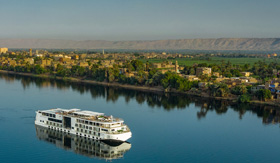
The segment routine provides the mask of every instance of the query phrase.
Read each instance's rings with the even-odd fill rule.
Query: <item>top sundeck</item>
[[[54,118],[56,114],[66,116],[73,117],[86,120],[92,121],[96,121],[100,122],[109,123],[123,122],[123,120],[119,118],[115,118],[112,116],[108,116],[104,115],[104,113],[95,112],[91,111],[87,111],[87,110],[82,111],[79,109],[73,108],[75,109],[67,109],[55,108],[57,109],[43,110],[38,112],[42,112],[42,115],[47,115],[45,116],[53,115]]]

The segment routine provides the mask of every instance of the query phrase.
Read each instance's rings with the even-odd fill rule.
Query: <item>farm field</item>
[[[233,64],[237,65],[252,64],[259,61],[264,61],[264,59],[267,63],[274,62],[279,62],[280,60],[277,58],[240,58],[236,58],[218,57],[211,57],[210,60],[195,58],[185,58],[167,59],[139,59],[143,62],[146,63],[146,61],[149,61],[151,63],[159,63],[168,60],[168,61],[172,61],[174,64],[177,59],[179,65],[184,66],[191,66],[196,63],[196,64],[203,63],[212,64],[216,63],[217,64],[221,64],[223,60],[225,62],[231,61],[230,62]]]

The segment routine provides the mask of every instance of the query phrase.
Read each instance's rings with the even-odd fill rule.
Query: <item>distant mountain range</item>
[[[260,51],[265,50],[280,50],[280,38],[219,38],[217,39],[189,39],[167,40],[138,41],[114,41],[92,40],[79,41],[71,40],[65,40],[43,39],[0,39],[0,47],[17,48],[33,48],[56,49],[123,49],[146,50],[178,50],[182,49],[199,50],[256,50]]]

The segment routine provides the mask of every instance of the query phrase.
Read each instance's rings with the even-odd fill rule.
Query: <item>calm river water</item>
[[[42,163],[59,162],[103,162],[107,161],[118,162],[280,162],[279,149],[280,145],[279,110],[273,107],[248,105],[237,105],[230,102],[184,96],[151,93],[127,90],[123,89],[63,82],[10,75],[0,75],[0,132],[0,162],[38,162]],[[34,125],[35,111],[53,108],[77,108],[100,112],[117,117],[123,118],[132,131],[132,138],[122,144],[109,144],[87,140],[69,135],[39,128]]]

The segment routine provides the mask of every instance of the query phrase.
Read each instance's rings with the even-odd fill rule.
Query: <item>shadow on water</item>
[[[92,85],[83,83],[79,83],[66,81],[59,81],[51,79],[47,79],[14,75],[0,74],[0,79],[3,79],[7,82],[11,83],[15,81],[20,81],[24,89],[27,89],[31,86],[35,86],[38,88],[44,88],[49,87],[61,90],[66,90],[71,89],[82,94],[86,93],[90,93],[93,99],[98,98],[105,98],[109,102],[116,102],[122,96],[128,104],[132,100],[136,100],[140,104],[145,103],[152,108],[162,108],[167,111],[171,111],[175,109],[186,109],[190,105],[195,105],[199,109],[197,113],[197,118],[202,119],[206,117],[208,112],[215,112],[217,115],[224,114],[230,109],[231,109],[239,113],[240,120],[246,112],[250,112],[255,114],[259,117],[263,119],[263,124],[275,124],[280,122],[280,110],[276,107],[263,105],[249,104],[240,104],[225,100],[218,100],[207,98],[198,97],[186,95],[168,94],[161,93],[149,92],[130,90],[122,88],[102,86],[98,85]]]

